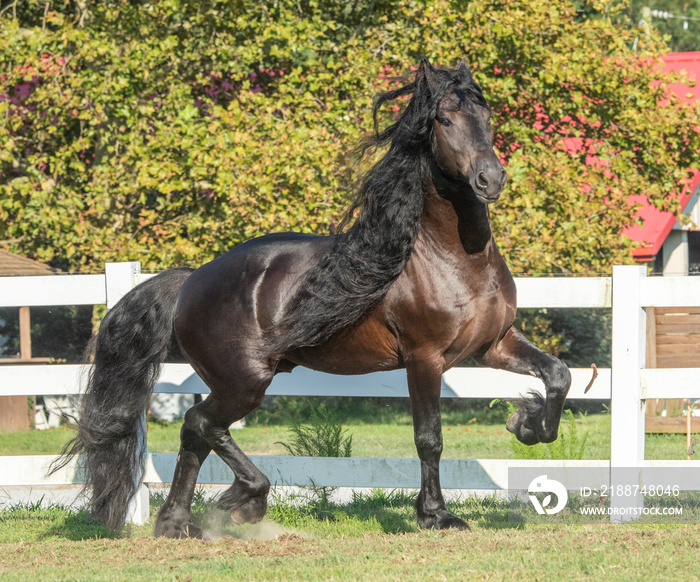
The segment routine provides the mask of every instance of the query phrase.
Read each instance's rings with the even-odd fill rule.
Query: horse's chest
[[[437,299],[444,301],[443,308],[452,313],[454,318],[454,349],[467,349],[468,345],[481,344],[501,336],[512,323],[515,315],[515,291],[511,289],[512,279],[493,276],[482,281],[474,282],[463,281],[463,286],[459,289],[450,289],[448,293]]]
[[[399,298],[403,300],[396,303],[403,339],[402,344],[412,349],[430,349],[441,354],[447,368],[454,365],[500,338],[511,325],[515,316],[516,299],[514,282],[506,268],[497,264],[480,270],[463,270],[447,267],[441,269],[433,268],[428,276],[417,276],[411,280],[406,280]]]
[[[449,353],[455,361],[448,364],[452,365],[468,357],[484,346],[488,345],[501,338],[508,328],[512,325],[515,315],[515,298],[508,285],[500,282],[495,282],[489,288],[470,295],[470,299],[461,311],[456,327],[454,339],[446,350],[446,360]]]

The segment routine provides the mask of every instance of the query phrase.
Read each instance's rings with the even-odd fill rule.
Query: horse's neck
[[[419,237],[430,238],[433,245],[440,245],[445,252],[462,254],[465,252],[470,255],[481,253],[486,250],[492,238],[491,226],[488,207],[477,199],[467,184],[432,181],[425,185],[426,194]]]

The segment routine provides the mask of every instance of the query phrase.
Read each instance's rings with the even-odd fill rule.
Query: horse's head
[[[491,110],[484,98],[480,88],[474,80],[465,60],[463,60],[456,71],[435,70],[427,61],[423,61],[417,73],[418,84],[424,79],[424,88],[432,95],[430,111],[432,115],[432,149],[437,166],[450,178],[468,182],[479,200],[486,204],[496,202],[506,183],[506,173],[493,148],[490,124]]]

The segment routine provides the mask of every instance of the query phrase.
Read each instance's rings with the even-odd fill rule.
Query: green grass
[[[448,504],[451,511],[471,522],[472,532],[417,531],[411,495],[377,491],[342,505],[296,507],[289,503],[272,505],[265,520],[256,526],[234,527],[199,499],[194,516],[212,532],[213,541],[153,539],[152,524],[129,528],[119,537],[90,522],[87,514],[55,508],[45,509],[18,507],[0,513],[0,578],[5,582],[32,581],[96,581],[141,580],[147,581],[302,580],[528,580],[538,579],[599,580],[614,578],[629,580],[672,580],[693,577],[700,525],[518,525],[507,522],[505,502],[492,498]]]
[[[0,433],[0,455],[4,456],[11,455],[41,455],[58,454],[61,450],[64,444],[74,436],[74,431],[70,428],[66,426],[46,430],[36,430],[25,432]]]
[[[467,414],[461,418],[447,415],[443,425],[444,447],[443,458],[514,458],[508,443],[511,436],[506,430],[504,423],[493,424],[471,421]],[[363,422],[357,419],[346,420],[344,426],[352,436],[352,454],[356,457],[416,457],[410,416],[394,414],[389,424],[386,417],[379,417],[385,422]],[[57,454],[74,433],[70,428],[61,427],[57,429],[19,433],[0,433],[0,455]],[[244,430],[232,431],[234,440],[247,454],[262,455],[283,455],[288,453],[279,443],[291,440],[291,433],[288,426],[282,424],[248,425]],[[606,414],[575,415],[579,435],[589,432],[583,459],[610,459],[610,415]],[[646,434],[646,458],[652,460],[682,460],[686,458],[686,439],[684,434]],[[158,423],[149,423],[148,446],[150,452],[177,452],[179,448],[179,432],[181,423]]]

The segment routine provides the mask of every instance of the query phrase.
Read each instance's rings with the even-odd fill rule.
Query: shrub
[[[323,404],[318,405],[310,404],[310,417],[306,423],[295,417],[289,419],[292,436],[290,442],[279,442],[291,455],[298,456],[333,457],[351,457],[352,435],[345,436],[347,432],[337,420],[333,412]]]
[[[300,456],[329,457],[351,457],[352,435],[346,435],[347,430],[343,430],[342,426],[337,420],[333,412],[323,404],[316,405],[310,403],[310,414],[307,424],[300,421],[298,417],[290,418],[290,430],[292,434],[290,442],[279,442],[291,455]],[[318,517],[328,519],[329,517],[330,496],[336,488],[312,485],[309,489],[312,495],[311,501],[315,506],[315,512]]]

